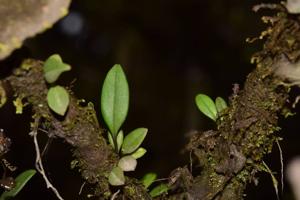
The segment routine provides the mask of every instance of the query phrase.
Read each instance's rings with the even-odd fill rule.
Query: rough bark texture
[[[289,86],[286,85],[288,77],[276,72],[280,68],[292,65],[298,61],[300,49],[299,15],[288,15],[280,5],[273,7],[278,9],[279,13],[273,17],[265,17],[264,20],[270,22],[270,26],[264,34],[267,38],[263,50],[255,55],[253,59],[256,63],[256,67],[253,72],[249,74],[242,90],[236,85],[230,100],[230,105],[219,117],[217,121],[217,129],[198,133],[192,138],[185,149],[192,153],[194,169],[198,168],[198,174],[192,172],[187,167],[177,168],[170,175],[168,183],[171,188],[167,194],[158,197],[155,199],[225,200],[236,200],[243,199],[244,190],[247,184],[255,179],[256,173],[262,169],[263,156],[270,153],[274,142],[280,138],[275,132],[279,129],[278,124],[279,115],[285,115],[289,112],[285,105],[288,99]],[[109,199],[112,194],[107,179],[107,175],[118,160],[118,156],[113,151],[103,136],[103,131],[98,124],[93,107],[89,104],[85,105],[72,95],[70,107],[64,118],[56,116],[48,109],[46,100],[47,88],[42,72],[42,61],[28,60],[8,78],[3,82],[10,85],[17,97],[22,99],[32,105],[33,118],[38,118],[40,122],[39,126],[48,131],[49,136],[54,136],[62,138],[74,147],[75,164],[83,176],[88,182],[97,184],[96,194],[101,199]],[[115,199],[151,199],[145,188],[136,180],[127,177],[126,184]],[[283,57],[285,58],[283,66]]]
[[[67,14],[69,5],[71,1],[69,0],[20,0],[16,1],[6,0],[0,0],[0,60],[1,60],[10,55],[12,51],[21,46],[24,40],[37,34],[49,28],[58,20]]]

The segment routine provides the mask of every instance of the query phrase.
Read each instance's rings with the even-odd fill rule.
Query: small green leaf
[[[149,129],[143,128],[137,128],[128,134],[124,139],[122,147],[122,150],[121,150],[123,154],[129,154],[135,151],[141,144],[145,138],[147,134],[148,130]]]
[[[131,156],[125,156],[121,158],[118,163],[118,167],[119,167],[124,171],[134,171],[137,165],[137,160]]]
[[[221,113],[223,110],[227,108],[227,104],[225,100],[223,98],[219,97],[217,97],[215,101],[216,108],[218,113]]]
[[[108,133],[108,140],[110,144],[113,148],[114,150],[115,148],[114,142],[112,136],[112,135],[109,131]]]
[[[118,152],[119,152],[123,143],[124,138],[124,134],[122,130],[120,131],[119,132],[117,136],[117,140]]]
[[[112,169],[108,178],[109,183],[113,186],[118,186],[123,185],[125,184],[125,180],[124,173],[121,168],[117,167],[116,167]]]
[[[144,154],[148,151],[144,148],[141,147],[139,148],[133,153],[130,155],[136,159],[141,158],[143,155],[144,157]]]
[[[199,110],[208,117],[215,121],[217,118],[217,110],[215,104],[212,99],[208,96],[204,94],[198,94],[195,99],[196,104]]]
[[[69,95],[68,93],[63,87],[59,86],[55,86],[50,88],[47,95],[47,99],[49,107],[56,113],[63,116],[67,110],[69,103]]]
[[[161,184],[157,186],[150,191],[150,193],[149,193],[152,198],[156,197],[165,193],[168,193],[166,192],[170,189],[169,188],[167,184]]]
[[[22,189],[26,184],[32,177],[36,172],[35,170],[31,169],[32,170],[27,170],[23,172],[16,177],[15,182],[16,183],[15,187],[8,191],[3,192],[0,198],[2,200],[6,200],[4,199],[15,197]]]
[[[117,136],[116,140],[118,148],[118,152],[119,152],[121,147],[123,143],[124,138],[124,134],[122,130],[120,130]],[[111,145],[113,148],[114,149],[115,149],[115,145],[114,140],[111,133],[109,131],[108,133],[108,140]]]
[[[67,64],[63,63],[61,57],[57,54],[53,54],[55,55],[50,56],[45,62],[43,67],[44,73],[45,78],[48,83],[52,83],[56,81],[63,72],[71,70],[71,66]]]
[[[101,95],[101,110],[103,118],[108,127],[112,134],[113,138],[115,138],[121,126],[125,120],[128,112],[129,102],[129,89],[126,77],[120,65],[116,64],[111,68],[106,77],[103,84]]]
[[[157,176],[157,174],[155,173],[148,173],[146,174],[145,174],[141,180],[141,181],[145,187],[146,188],[147,188],[156,180]]]

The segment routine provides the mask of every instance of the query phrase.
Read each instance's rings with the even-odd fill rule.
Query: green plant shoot
[[[226,102],[223,98],[219,97],[217,97],[215,101],[216,108],[218,113],[220,113],[225,109],[228,107]]]
[[[150,191],[150,193],[149,193],[152,198],[159,196],[165,193],[168,193],[166,192],[170,189],[168,185],[166,184],[161,184],[157,186]]]
[[[122,146],[124,138],[124,134],[122,130],[120,131],[119,132],[117,136],[117,151],[119,152]]]
[[[108,179],[109,183],[113,186],[117,186],[124,185],[125,181],[125,178],[124,173],[122,169],[118,167],[114,167],[116,168],[113,168],[109,175]]]
[[[53,54],[55,55],[50,56],[44,63],[43,69],[45,78],[48,83],[52,83],[56,81],[63,72],[71,70],[71,66],[67,64],[63,63],[62,59],[61,58],[58,54]]]
[[[134,152],[130,155],[136,159],[140,158],[143,156],[144,156],[147,151],[145,148],[139,147],[141,148],[139,148]]]
[[[145,174],[142,178],[141,181],[145,187],[146,188],[147,188],[156,180],[157,176],[157,174],[155,173],[149,173]]]
[[[125,120],[126,119],[129,107],[129,89],[126,77],[124,72],[121,66],[117,64],[112,67],[107,74],[103,84],[101,95],[101,112],[104,120],[109,130],[108,135],[108,140],[111,145],[117,154],[121,151],[124,156],[120,158],[119,162],[117,167],[113,168],[109,175],[108,180],[110,184],[114,186],[123,185],[125,182],[124,172],[129,171],[134,171],[137,165],[137,159],[141,157],[146,153],[146,149],[139,147],[143,141],[147,134],[148,129],[144,128],[139,128],[134,130],[124,137],[124,133],[120,129]]]
[[[110,145],[111,145],[114,150],[116,150],[115,144],[113,138],[112,139],[112,134],[110,133],[108,133],[108,140]]]
[[[217,109],[215,104],[213,100],[208,96],[204,94],[198,94],[195,99],[196,104],[199,110],[205,115],[215,121],[216,121],[217,117]]]
[[[143,128],[137,128],[131,132],[126,136],[125,136],[121,150],[122,154],[128,154],[132,153],[140,146],[147,134],[148,130],[149,129]]]
[[[16,177],[15,182],[16,183],[15,187],[8,191],[3,192],[1,196],[0,195],[0,200],[4,200],[15,197],[23,188],[30,179],[35,175],[36,171],[32,169],[31,169],[23,172]]]
[[[101,112],[104,120],[106,124],[112,135],[114,142],[116,143],[117,134],[121,126],[125,120],[128,112],[129,102],[129,89],[126,77],[121,66],[116,63],[109,71],[104,81],[101,94]]]
[[[50,108],[56,113],[62,116],[64,115],[68,108],[69,104],[69,95],[65,88],[64,88],[60,86],[56,86],[50,88],[47,95],[47,101]]]

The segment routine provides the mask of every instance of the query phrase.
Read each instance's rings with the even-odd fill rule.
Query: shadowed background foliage
[[[194,98],[197,93],[205,93],[214,98],[218,96],[227,97],[231,94],[233,82],[242,84],[246,76],[253,68],[249,61],[252,54],[262,48],[262,42],[246,45],[245,38],[256,36],[265,28],[259,17],[269,13],[264,11],[258,14],[251,11],[252,6],[260,1],[217,0],[213,1],[193,0],[156,0],[148,1],[96,0],[82,1],[74,0],[71,6],[69,15],[44,33],[26,41],[23,48],[14,52],[8,59],[0,62],[0,77],[4,77],[25,58],[30,57],[44,60],[52,54],[57,53],[68,63],[72,65],[72,71],[63,75],[60,80],[61,84],[72,85],[74,91],[77,96],[93,102],[100,116],[99,103],[101,85],[106,73],[113,64],[120,63],[128,76],[131,99],[128,117],[123,128],[127,133],[137,127],[146,127],[150,130],[144,144],[148,152],[145,157],[139,160],[137,172],[129,174],[138,178],[148,171],[158,172],[160,178],[167,177],[169,172],[176,167],[188,162],[188,156],[181,153],[193,130],[204,130],[214,127],[214,123],[199,112],[194,104]],[[15,116],[13,107],[10,103],[0,110],[0,125],[13,140],[12,149],[7,158],[19,168],[17,172],[33,167],[35,156],[31,138],[28,136],[30,116],[29,109],[25,109],[25,115]],[[76,171],[69,170],[71,158],[70,147],[55,138],[44,156],[44,162],[50,178],[66,199],[77,199],[82,181]],[[297,142],[298,138],[296,130],[300,129],[297,116],[282,123],[284,140],[282,146],[285,161],[300,153]],[[257,187],[250,185],[246,199],[276,199],[270,176],[263,174]],[[52,193],[47,191],[41,178],[36,176],[19,195],[18,199],[29,199],[33,196],[37,198],[54,199]],[[266,160],[272,170],[280,171],[278,149],[273,152]],[[292,199],[287,185],[282,199]],[[42,146],[47,142],[47,137],[40,136]]]

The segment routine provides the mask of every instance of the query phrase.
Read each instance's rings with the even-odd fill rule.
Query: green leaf
[[[143,128],[137,128],[128,134],[124,139],[121,151],[122,151],[123,154],[129,154],[135,151],[141,144],[145,138],[147,134],[148,130],[149,129]]]
[[[227,108],[227,104],[225,100],[223,98],[219,97],[217,97],[215,101],[216,108],[218,113],[221,113],[223,110]]]
[[[129,102],[129,89],[126,77],[120,65],[116,64],[111,68],[106,77],[103,84],[101,96],[101,110],[103,118],[114,138],[115,138],[121,126],[125,120],[128,112]]]
[[[205,115],[215,121],[217,118],[217,110],[215,104],[212,99],[208,96],[204,94],[198,94],[195,99],[196,104],[199,110]]]
[[[118,152],[119,152],[123,143],[124,138],[124,134],[122,130],[120,131],[119,132],[117,136],[117,140]]]
[[[35,170],[31,169],[23,172],[19,175],[16,177],[15,182],[16,183],[15,187],[8,191],[3,192],[0,198],[2,200],[6,200],[4,199],[15,197],[22,189],[26,184],[32,177],[36,172]]]
[[[125,184],[125,180],[124,173],[121,168],[117,167],[116,167],[112,169],[108,178],[109,183],[113,186],[118,186],[123,185]]]
[[[170,189],[169,188],[167,184],[161,184],[157,186],[150,191],[150,193],[149,193],[152,198],[156,197],[165,193],[168,193],[166,192]]]
[[[43,68],[45,78],[48,83],[52,83],[56,81],[63,72],[71,70],[71,66],[67,64],[63,63],[62,59],[61,58],[58,54],[55,54],[51,56],[45,61]]]
[[[136,159],[141,158],[143,155],[144,157],[144,154],[148,151],[144,148],[141,147],[139,148],[133,153],[130,155]]]
[[[118,163],[118,167],[119,167],[124,171],[134,171],[137,165],[137,160],[131,156],[129,155],[130,156],[125,156],[120,159]]]
[[[145,174],[141,180],[142,184],[146,187],[144,188],[147,188],[156,180],[157,176],[157,174],[155,173],[148,173],[146,174]]]
[[[109,131],[108,133],[108,140],[110,144],[113,148],[114,150],[115,148],[114,142],[112,136],[112,135]]]
[[[119,153],[121,147],[123,143],[124,138],[124,134],[122,130],[120,130],[117,136],[116,141],[118,147],[117,151],[118,150]],[[109,131],[108,133],[108,138],[109,142],[113,148],[114,149],[116,149],[115,146],[114,140],[111,133]]]
[[[69,95],[67,91],[63,87],[59,86],[55,86],[50,88],[47,95],[47,99],[49,107],[56,113],[62,116],[65,114],[69,105]]]

